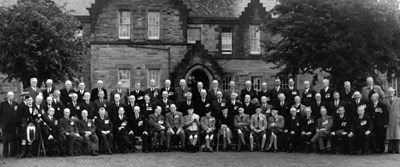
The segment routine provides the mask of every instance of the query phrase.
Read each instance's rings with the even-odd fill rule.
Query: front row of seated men
[[[178,111],[175,104],[170,104],[170,112],[164,116],[161,114],[162,108],[156,105],[154,113],[149,115],[148,119],[142,114],[139,106],[134,106],[134,112],[130,117],[126,117],[124,108],[120,107],[117,115],[114,119],[110,119],[105,108],[101,107],[98,112],[98,116],[93,119],[88,119],[88,113],[85,109],[81,113],[81,119],[70,117],[70,109],[66,108],[63,112],[63,117],[58,120],[54,118],[55,109],[50,107],[46,113],[41,114],[32,108],[32,99],[27,99],[26,122],[27,135],[24,140],[22,157],[31,156],[32,146],[37,146],[38,138],[34,127],[39,128],[48,154],[55,155],[70,156],[84,154],[98,155],[100,150],[107,155],[114,152],[125,153],[137,151],[136,146],[141,143],[143,152],[154,151],[169,151],[176,148],[183,150],[194,152],[201,146],[202,150],[212,152],[212,143],[216,144],[221,142],[224,151],[232,149],[237,142],[237,152],[245,149],[276,152],[279,150],[291,152],[312,152],[316,148],[320,153],[331,152],[369,154],[370,143],[372,136],[373,123],[369,115],[365,113],[365,106],[359,106],[357,110],[358,117],[350,118],[343,106],[338,107],[337,114],[333,117],[327,114],[327,110],[324,106],[320,108],[321,118],[315,119],[310,108],[306,106],[304,118],[295,108],[290,108],[290,115],[286,118],[278,114],[278,110],[272,109],[263,115],[261,106],[256,106],[256,113],[251,116],[245,113],[242,107],[238,107],[238,114],[234,116],[228,113],[228,107],[222,107],[220,116],[216,119],[211,115],[211,111],[206,111],[206,115],[200,118],[198,114],[194,113],[194,108],[187,107],[187,116]]]

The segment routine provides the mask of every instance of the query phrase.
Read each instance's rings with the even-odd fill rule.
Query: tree
[[[82,57],[89,54],[88,40],[83,37],[76,37],[76,33],[80,26],[80,23],[62,7],[57,6],[52,0],[21,0],[13,6],[0,9],[0,72],[8,76],[6,80],[10,81],[14,79],[23,82],[25,87],[29,86],[29,79],[36,76],[40,82],[50,78],[56,81],[74,77],[76,72],[78,72],[82,69],[81,65]]]
[[[344,81],[348,80],[360,86],[360,83],[364,83],[367,76],[377,77],[378,72],[385,73],[390,76],[394,73],[400,72],[400,36],[399,15],[398,6],[394,0],[382,0],[379,2],[376,0],[280,0],[280,4],[270,11],[277,16],[271,20],[267,20],[263,29],[265,31],[271,31],[272,34],[281,36],[281,41],[273,43],[265,41],[266,51],[270,53],[264,60],[277,65],[273,68],[280,69],[278,76],[283,75],[312,74],[320,70],[329,73],[331,77],[331,83],[338,85],[342,85]]]

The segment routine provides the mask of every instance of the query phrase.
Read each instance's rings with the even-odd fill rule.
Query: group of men
[[[97,88],[87,91],[84,83],[79,83],[77,91],[73,89],[71,81],[66,81],[64,89],[56,90],[51,79],[47,80],[45,88],[39,89],[36,77],[30,80],[30,85],[22,95],[22,103],[16,103],[13,92],[8,92],[6,100],[0,104],[0,125],[3,137],[3,157],[17,156],[22,158],[42,154],[54,156],[71,156],[85,154],[91,155],[134,152],[138,151],[147,152],[179,150],[194,152],[199,150],[211,152],[221,146],[224,151],[230,150],[305,152],[360,154],[385,153],[385,140],[389,141],[388,153],[399,153],[400,127],[399,121],[400,99],[396,97],[394,89],[389,87],[386,98],[381,87],[375,84],[370,76],[366,85],[360,92],[351,88],[350,82],[345,82],[342,91],[334,90],[327,79],[322,81],[323,88],[318,92],[312,89],[309,81],[304,81],[304,90],[300,92],[293,79],[289,79],[288,88],[282,88],[280,79],[276,79],[273,88],[269,90],[267,82],[262,83],[260,91],[253,90],[251,81],[245,81],[244,89],[238,90],[233,80],[229,84],[229,89],[224,91],[220,88],[217,80],[213,81],[212,88],[205,90],[201,82],[197,82],[197,90],[188,88],[184,79],[180,80],[178,87],[171,87],[171,80],[166,80],[162,89],[155,88],[155,81],[151,80],[147,89],[143,89],[140,83],[136,83],[132,91],[128,92],[122,88],[122,83],[118,82],[115,89],[108,95],[102,81],[97,81]]]

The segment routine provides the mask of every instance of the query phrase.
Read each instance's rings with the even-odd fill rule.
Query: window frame
[[[147,14],[147,36],[149,40],[160,40],[161,32],[160,33],[161,27],[161,15],[160,11],[148,11]],[[152,14],[156,14],[154,15],[158,17],[158,21],[156,17],[155,19],[155,23],[153,24],[151,19],[152,15]],[[156,30],[152,33],[156,32],[156,35],[158,36],[151,36],[155,34],[151,34],[152,30]],[[151,29],[154,27],[155,27],[155,29]]]
[[[253,55],[257,55],[261,54],[261,33],[260,28],[259,30],[260,25],[256,25],[254,24],[249,26],[249,36],[250,50],[250,54]],[[255,32],[252,31],[254,30]]]
[[[126,40],[131,38],[131,11],[127,10],[119,10],[118,15],[118,39]],[[122,26],[127,26],[128,30],[127,31],[127,36],[121,36],[121,32],[122,32],[121,30]],[[122,18],[124,13],[128,13],[129,14],[125,16],[128,16],[128,23],[124,23],[124,22],[123,18]]]
[[[257,91],[260,91],[261,90],[262,80],[262,76],[252,76],[251,78],[252,88]]]
[[[198,30],[199,34],[198,35],[198,39],[199,37],[198,41],[201,41],[201,28],[199,27],[188,27],[187,32],[187,43],[191,44],[195,44],[197,40],[192,41],[188,40],[191,39],[188,37],[192,37],[197,35],[198,34],[192,35],[194,34],[190,34],[190,30]]]
[[[224,27],[226,28],[222,28],[221,33],[221,54],[225,55],[229,55],[233,53],[233,28],[229,27]],[[229,45],[228,43],[225,44],[224,41],[228,41],[228,42],[230,41],[230,47],[229,49],[224,49],[224,45]],[[230,40],[227,40],[224,39],[224,34],[231,34],[230,35]],[[229,35],[228,36],[229,39]]]

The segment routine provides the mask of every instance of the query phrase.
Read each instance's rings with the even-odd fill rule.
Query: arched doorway
[[[209,70],[204,67],[200,65],[198,65],[190,69],[185,76],[185,77],[188,87],[192,89],[192,90],[196,90],[197,88],[197,84],[198,82],[202,82],[203,84],[203,88],[207,90],[210,88],[211,83],[213,79],[213,75],[209,72]]]

